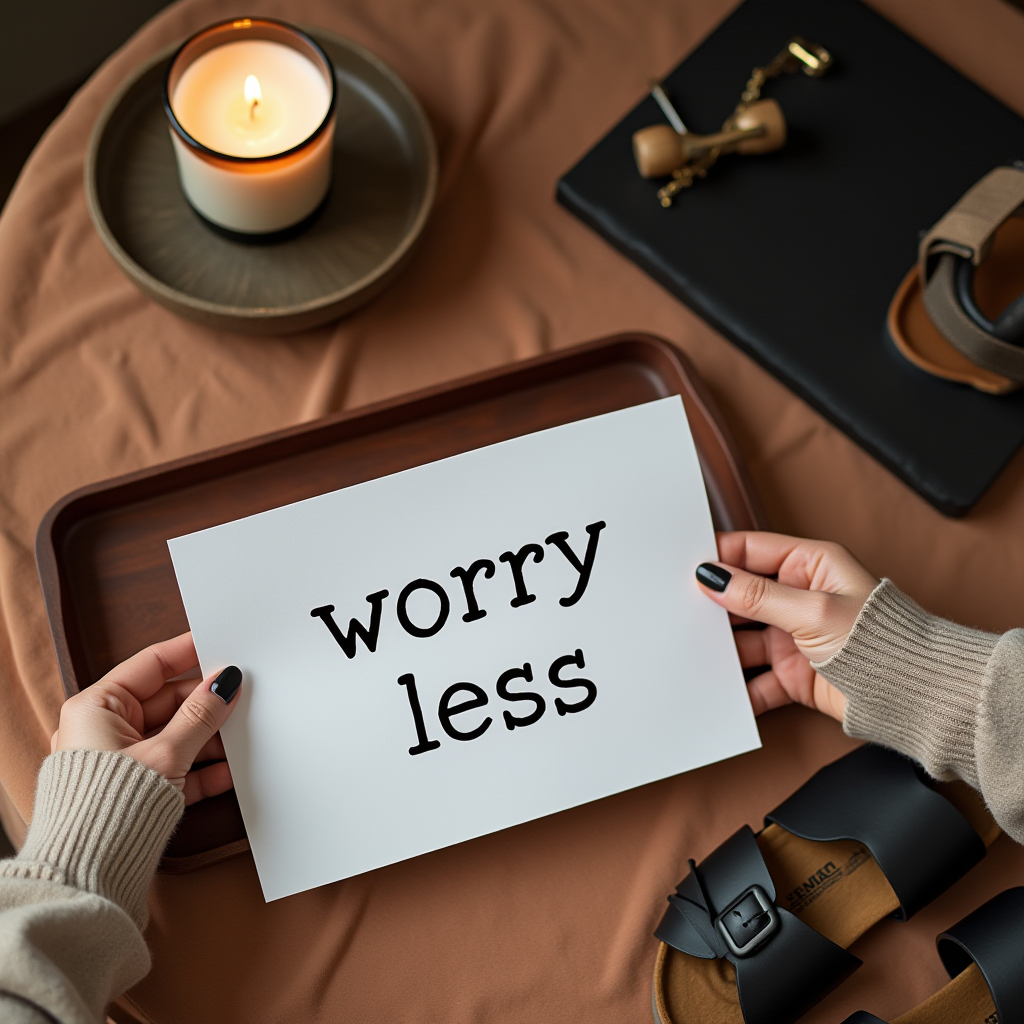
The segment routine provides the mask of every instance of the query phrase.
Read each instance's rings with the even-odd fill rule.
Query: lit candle
[[[263,19],[242,19],[208,27],[187,41],[171,61],[164,84],[164,101],[183,191],[195,210],[214,224],[240,233],[263,234],[289,228],[309,216],[321,204],[330,186],[335,112],[334,70],[321,48],[303,32],[281,23]]]

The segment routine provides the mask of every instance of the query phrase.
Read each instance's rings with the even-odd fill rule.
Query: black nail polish
[[[701,563],[696,570],[696,576],[699,582],[715,592],[724,592],[732,578],[732,574],[723,568],[709,563]]]
[[[231,702],[238,690],[242,680],[242,672],[237,666],[227,666],[217,677],[211,685],[210,690],[227,704]]]

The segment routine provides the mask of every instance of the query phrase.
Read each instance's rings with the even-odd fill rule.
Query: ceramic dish
[[[95,124],[86,159],[85,186],[89,211],[100,236],[118,264],[142,291],[174,312],[213,327],[262,334],[288,333],[321,324],[353,311],[385,288],[404,266],[428,218],[436,193],[437,153],[430,127],[416,98],[388,66],[356,43],[318,30],[308,30],[333,61],[337,80],[338,110],[332,187],[322,208],[300,232],[271,241],[240,240],[219,232],[195,213],[182,193],[160,96],[167,62],[178,46],[166,49],[137,71],[111,99]]]

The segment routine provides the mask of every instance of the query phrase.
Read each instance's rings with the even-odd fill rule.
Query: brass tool
[[[691,133],[680,134],[667,125],[656,125],[637,131],[633,137],[633,150],[638,169],[644,178],[660,177],[673,173],[676,169],[716,150],[720,154],[734,151],[747,155],[769,152],[782,147],[786,140],[786,121],[776,100],[766,99],[754,102],[730,119],[732,127],[713,134],[704,136]]]
[[[648,178],[672,174],[672,180],[657,192],[662,207],[669,207],[677,194],[698,178],[703,178],[722,154],[732,152],[750,155],[770,152],[784,146],[787,135],[785,117],[776,101],[760,98],[761,90],[767,81],[780,75],[800,71],[811,77],[821,77],[832,64],[832,56],[826,49],[795,36],[767,66],[754,68],[736,107],[719,132],[705,136],[690,133],[658,82],[651,82],[651,92],[672,126],[658,125],[639,130],[633,135],[633,150],[639,173]]]

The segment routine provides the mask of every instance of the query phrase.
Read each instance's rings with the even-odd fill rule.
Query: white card
[[[760,745],[726,613],[700,593],[693,574],[698,562],[716,559],[716,546],[703,480],[681,400],[676,396],[499,443],[169,541],[170,552],[204,674],[234,663],[245,673],[239,705],[221,733],[265,898],[269,901],[495,831],[754,749]]]

